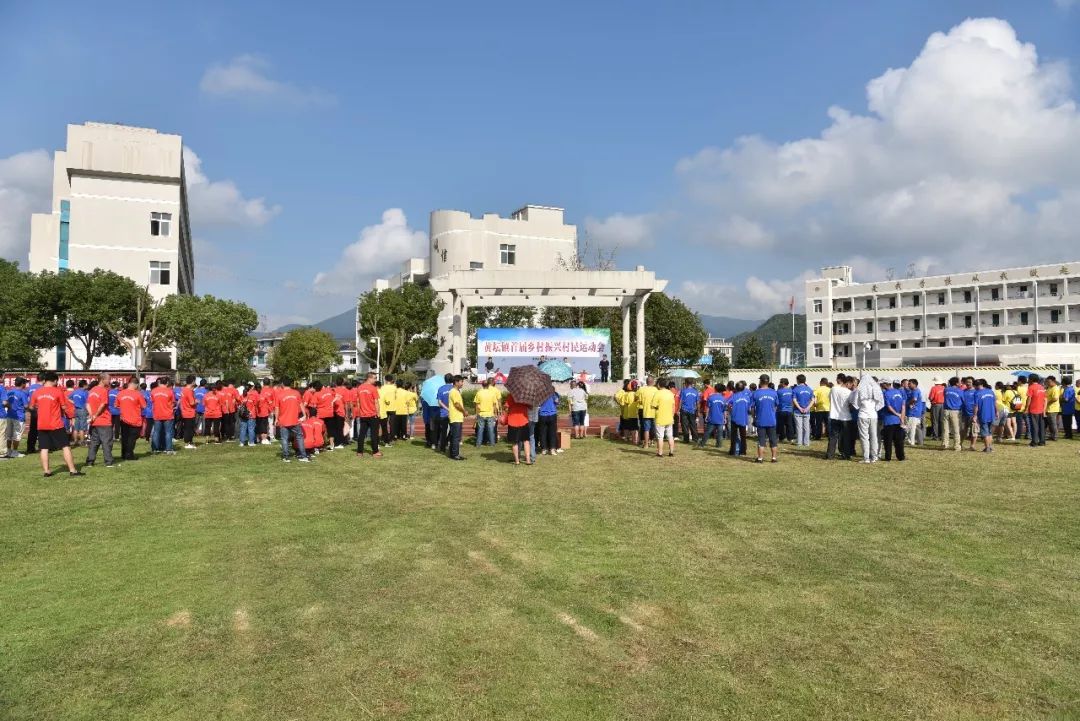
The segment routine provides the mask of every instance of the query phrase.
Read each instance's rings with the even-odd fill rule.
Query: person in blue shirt
[[[25,428],[25,424],[28,402],[28,394],[26,390],[27,380],[22,377],[16,377],[14,387],[8,390],[6,401],[6,430],[4,435],[0,435],[0,452],[11,458],[18,458],[23,456],[18,451],[18,446]]]
[[[193,391],[196,401],[196,424],[195,433],[198,435],[204,435],[205,413],[205,406],[204,399],[209,390],[206,383],[206,379],[202,379],[197,387]]]
[[[715,448],[720,448],[727,407],[727,402],[723,395],[724,385],[717,383],[706,401],[705,419],[706,425],[705,433],[699,438],[698,447],[703,448],[708,440],[715,435]]]
[[[906,383],[907,440],[908,445],[923,445],[925,438],[925,426],[924,417],[926,408],[922,392],[918,385],[918,379],[909,379]]]
[[[554,393],[538,405],[538,419],[535,434],[539,445],[544,455],[552,455],[563,452],[557,446],[557,419],[559,395]]]
[[[1073,386],[1072,377],[1062,377],[1061,415],[1064,428],[1064,434],[1066,439],[1072,439],[1077,407],[1077,389]]]
[[[142,437],[152,442],[153,414],[150,391],[145,382],[140,384],[140,391],[146,403],[143,413],[144,424]]]
[[[439,408],[438,417],[438,424],[436,429],[437,437],[436,451],[445,454],[449,439],[449,396],[450,392],[453,387],[453,374],[447,373],[444,377],[444,385],[440,386],[437,392],[437,403]]]
[[[694,385],[692,379],[684,379],[684,386],[679,393],[680,418],[682,429],[682,435],[684,443],[696,442],[700,435],[698,428],[698,407],[700,400],[700,393]]]
[[[795,441],[797,446],[809,446],[811,434],[811,416],[815,401],[813,389],[807,385],[805,375],[799,373],[796,377],[796,384],[792,389],[792,401],[793,421],[795,429]]]
[[[112,416],[112,421],[114,429],[114,438],[120,438],[120,410],[116,403],[116,398],[120,391],[119,381],[111,381],[110,388],[108,394],[108,405],[109,411]]]
[[[73,422],[73,429],[72,440],[75,445],[81,444],[85,439],[89,428],[87,407],[88,396],[87,381],[84,379],[79,381],[76,388],[72,380],[68,380],[66,384],[70,390],[68,396],[75,410],[75,414]]]
[[[883,389],[884,406],[881,410],[883,430],[884,461],[891,461],[894,451],[897,461],[905,461],[904,439],[905,435],[907,396],[906,392],[901,388],[902,380],[897,379],[892,382],[891,386]]]
[[[750,395],[746,388],[745,382],[739,381],[736,385],[734,391],[727,402],[730,427],[729,455],[746,455],[746,427],[749,422],[751,400]]]
[[[775,389],[778,398],[777,421],[777,434],[779,442],[795,442],[793,391],[787,378],[781,378]]]
[[[963,389],[960,385],[959,377],[951,377],[946,386],[943,399],[944,419],[942,430],[942,447],[948,450],[951,446],[952,437],[955,436],[955,451],[962,451],[962,437],[960,432],[961,426],[960,418],[963,407]]]
[[[775,464],[778,460],[778,438],[777,427],[779,412],[779,399],[777,391],[771,387],[768,375],[762,374],[759,379],[759,387],[754,391],[752,399],[754,418],[758,441],[756,463],[763,463],[764,448],[767,443],[771,450],[771,462]]]
[[[982,438],[984,447],[983,452],[993,452],[992,441],[993,428],[997,415],[997,401],[994,392],[985,379],[976,379],[974,383],[974,415],[978,430],[978,434]]]
[[[963,400],[961,415],[961,430],[962,440],[967,439],[970,444],[970,449],[974,451],[974,441],[976,433],[975,420],[975,397],[974,378],[970,377],[963,377],[961,381]]]

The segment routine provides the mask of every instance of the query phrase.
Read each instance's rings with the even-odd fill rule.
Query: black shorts
[[[506,434],[507,440],[511,443],[517,443],[527,441],[530,439],[528,425],[516,427],[512,426],[508,427],[507,436]]]
[[[257,417],[255,423],[255,430],[256,434],[268,434],[269,422],[268,417]]]
[[[634,431],[638,430],[639,425],[638,418],[623,418],[621,424],[621,429],[624,431]]]
[[[768,446],[772,448],[776,448],[778,444],[778,436],[777,427],[775,426],[765,427],[757,426],[758,442],[759,446]]]
[[[48,451],[59,450],[69,447],[70,444],[68,434],[63,428],[57,430],[39,431],[38,436],[38,444],[40,449]]]

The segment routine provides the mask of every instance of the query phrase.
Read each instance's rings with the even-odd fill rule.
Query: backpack
[[[1021,410],[1023,406],[1023,398],[1018,394],[1013,397],[1011,402],[1011,406],[1012,410],[1017,411]]]
[[[243,421],[250,419],[250,410],[245,402],[241,402],[238,407],[237,413],[240,420]]]

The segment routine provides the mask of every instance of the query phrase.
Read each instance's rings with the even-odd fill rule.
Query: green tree
[[[736,348],[734,365],[738,368],[761,368],[769,366],[767,350],[761,344],[755,335],[750,335]]]
[[[209,372],[248,366],[256,348],[256,340],[250,335],[258,325],[258,318],[255,310],[243,303],[221,299],[211,296],[174,295],[167,298],[158,311],[158,322],[164,326],[163,337],[176,346],[178,354],[178,367],[203,375]]]
[[[667,368],[694,365],[698,363],[705,345],[707,334],[697,314],[692,311],[679,299],[671,298],[663,293],[653,293],[645,305],[645,349],[646,353],[645,366],[650,372],[658,373]],[[636,308],[632,315],[631,327],[635,328]],[[618,334],[621,342],[621,327]],[[612,333],[614,344],[616,334]]]
[[[17,263],[0,259],[0,285],[4,300],[0,304],[0,368],[34,369],[40,367],[38,349],[55,345],[58,334],[57,324],[50,307],[36,302],[33,296],[32,276],[19,270]]]
[[[150,368],[151,355],[167,346],[168,328],[164,322],[158,323],[162,301],[153,298],[148,287],[144,287],[136,302],[136,311],[130,334],[121,339],[133,361],[137,377],[141,377],[141,372]],[[115,327],[113,332],[120,332]]]
[[[371,339],[381,337],[381,371],[395,372],[411,368],[420,361],[433,358],[438,350],[438,316],[445,305],[431,287],[408,283],[399,288],[366,292],[359,301],[361,347],[357,350],[373,364],[378,360],[378,345]]]
[[[730,372],[732,365],[726,354],[714,351],[711,356],[712,360],[707,370],[711,378],[718,380],[727,376]]]
[[[305,327],[289,331],[278,345],[272,349],[269,360],[269,366],[275,379],[287,378],[298,379],[306,379],[312,374],[332,364],[339,354],[338,344],[330,334],[316,328]]]

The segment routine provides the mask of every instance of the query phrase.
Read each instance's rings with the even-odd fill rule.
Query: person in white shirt
[[[837,456],[844,460],[849,459],[851,454],[849,450],[851,429],[851,410],[849,402],[852,391],[848,386],[849,378],[841,372],[837,377],[834,385],[830,392],[830,403],[828,437],[829,436],[826,458],[831,459]]]
[[[863,463],[869,463],[877,462],[879,455],[878,413],[884,405],[884,396],[877,380],[865,372],[860,379],[858,387],[852,399],[852,403],[858,410],[858,432],[863,452]]]

